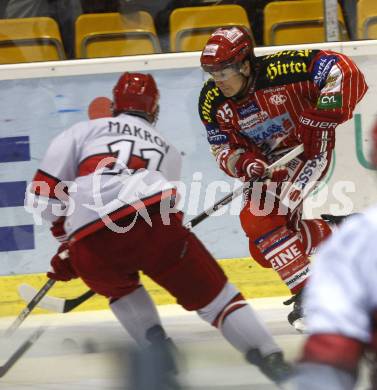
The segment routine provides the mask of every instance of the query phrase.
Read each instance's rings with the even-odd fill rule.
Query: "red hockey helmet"
[[[122,112],[132,113],[139,115],[151,122],[154,121],[158,110],[159,92],[154,79],[151,74],[131,73],[125,72],[119,79],[113,90],[113,112],[115,116]]]
[[[254,46],[252,36],[250,32],[246,27],[240,26],[231,26],[216,29],[207,42],[202,52],[200,60],[203,70],[207,72],[212,72],[221,70],[229,66],[242,63],[246,59],[254,59]]]

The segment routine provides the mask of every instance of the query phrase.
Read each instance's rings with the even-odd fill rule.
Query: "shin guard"
[[[320,243],[330,235],[332,231],[328,223],[321,219],[315,219],[311,220],[301,220],[298,224],[298,228],[301,235],[303,247],[307,255],[313,254],[316,250]]]
[[[244,354],[252,348],[258,349],[262,355],[267,355],[281,350],[274,341],[271,335],[263,324],[259,319],[253,309],[244,299],[242,295],[231,285],[227,284],[218,296],[210,303],[205,307],[201,308],[198,313],[201,318],[215,326],[220,330],[226,340],[235,348]]]
[[[265,259],[271,264],[272,268],[276,271],[287,286],[291,290],[292,294],[298,293],[303,287],[309,274],[310,266],[310,262],[298,234],[285,226],[281,227],[261,237],[254,242],[260,253],[262,253]]]

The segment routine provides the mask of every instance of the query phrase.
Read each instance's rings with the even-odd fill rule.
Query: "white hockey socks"
[[[248,303],[244,301],[242,296],[232,284],[226,283],[224,287],[214,300],[204,307],[198,310],[198,314],[202,319],[219,328],[225,338],[231,345],[244,354],[253,348],[257,348],[261,353],[264,356],[281,350],[275,342],[267,329],[259,319],[254,311]]]
[[[254,311],[249,304],[245,305],[232,312],[224,319],[220,329],[225,339],[238,350],[244,354],[246,354],[251,348],[257,348],[260,352],[262,356],[266,356],[270,354],[281,350],[272,337],[270,333],[259,319]]]
[[[116,317],[129,334],[137,343],[142,348],[148,347],[151,342],[147,340],[146,335],[148,330],[157,325],[162,325],[155,305],[151,299],[148,293],[143,286],[141,286],[128,295],[122,297],[110,304],[110,307]]]

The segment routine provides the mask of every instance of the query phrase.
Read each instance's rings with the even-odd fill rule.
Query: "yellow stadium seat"
[[[303,43],[326,42],[324,23],[324,19],[323,0],[296,0],[288,1],[274,1],[266,5],[264,9],[264,45],[271,45],[299,44]],[[341,41],[349,39],[340,6],[338,4],[338,13],[339,33]]]
[[[377,39],[377,0],[358,0],[357,5],[357,19],[358,39]]]
[[[170,48],[172,52],[185,51],[198,51],[202,50],[212,32],[218,27],[232,25],[239,25],[244,26],[250,29],[250,26],[246,11],[240,5],[215,5],[211,6],[187,7],[175,9],[170,16]]]
[[[18,63],[40,61],[47,61],[65,59],[65,54],[59,29],[55,20],[47,17],[36,17],[34,18],[0,19],[0,64]]]
[[[75,48],[76,58],[85,58],[108,57],[157,53],[161,52],[160,44],[156,32],[152,16],[148,12],[142,11],[126,14],[128,15],[118,13],[86,14],[81,15],[76,19],[75,30]]]

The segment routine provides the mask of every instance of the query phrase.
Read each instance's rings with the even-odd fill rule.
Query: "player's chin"
[[[220,89],[221,91],[225,97],[231,97],[235,95],[236,94],[233,89],[221,88]]]

